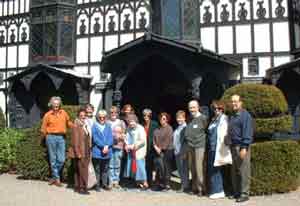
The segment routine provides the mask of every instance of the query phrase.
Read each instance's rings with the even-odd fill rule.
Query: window
[[[257,57],[250,57],[248,60],[248,75],[258,75],[259,73],[259,62]]]
[[[171,37],[178,38],[180,35],[180,9],[179,4],[180,0],[167,0],[163,1],[163,6],[162,10],[163,18],[163,29],[164,27],[163,35]]]

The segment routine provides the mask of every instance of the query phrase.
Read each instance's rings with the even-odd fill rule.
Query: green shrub
[[[13,129],[5,129],[0,132],[0,173],[9,171],[14,170],[15,171],[17,159],[16,161],[17,144],[24,138],[24,134],[21,132],[17,130]]]
[[[293,141],[272,141],[268,142],[260,143],[252,145],[251,164],[251,194],[257,195],[286,192],[294,190],[299,187],[300,167],[300,143]]]
[[[255,119],[257,117],[262,118],[266,118],[287,113],[288,107],[286,100],[283,94],[277,87],[268,85],[256,84],[240,84],[226,90],[222,98],[224,101],[228,102],[233,94],[237,94],[240,95],[243,101],[244,108],[245,108],[252,114]]]
[[[22,142],[18,143],[17,164],[17,171],[23,178],[28,179],[37,179],[44,180],[48,179],[50,172],[48,163],[47,150],[40,133],[40,123],[34,127],[29,129],[24,129],[25,137]],[[65,109],[70,116],[73,121],[79,108],[78,106],[64,106],[63,109]],[[66,160],[63,172],[63,179],[66,180],[68,171],[70,167],[70,161]],[[68,147],[70,138],[69,131],[67,134],[66,150]]]
[[[79,111],[80,106],[74,105],[66,105],[62,107],[69,115],[71,119],[71,120],[75,120],[75,119],[77,115],[78,109]]]
[[[46,153],[46,148],[43,146],[41,146],[40,124],[39,124],[34,127],[29,129],[24,129],[25,138],[17,146],[17,173],[21,175],[26,179],[39,179],[44,180],[48,178],[49,174],[48,163]]]
[[[5,128],[5,119],[4,114],[1,107],[0,108],[0,130]]]
[[[256,124],[255,129],[256,136],[273,136],[271,135],[275,132],[287,132],[291,130],[292,126],[292,119],[291,115],[283,115],[283,116],[271,118],[256,118],[255,120]]]

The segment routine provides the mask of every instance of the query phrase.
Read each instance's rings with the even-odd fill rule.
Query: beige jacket
[[[136,160],[145,158],[147,149],[146,133],[144,129],[141,125],[137,124],[137,127],[134,129],[128,129],[126,133],[125,144],[130,144],[132,141],[133,139],[133,144],[135,145],[136,151]]]
[[[221,117],[220,122],[217,129],[217,138],[216,153],[215,157],[214,166],[220,166],[228,164],[232,164],[232,158],[230,149],[228,145],[225,145],[224,141],[227,135],[228,131],[228,118],[224,113]]]

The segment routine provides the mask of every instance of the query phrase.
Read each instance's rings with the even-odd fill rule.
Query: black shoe
[[[237,199],[241,196],[240,195],[236,195],[230,194],[232,195],[227,195],[226,197],[231,200],[236,199]]]
[[[100,187],[96,187],[95,190],[97,192],[101,192],[101,191]]]
[[[155,191],[162,191],[163,189],[160,185],[156,185],[152,187],[152,190]]]
[[[230,195],[226,197],[231,200],[235,199],[237,198],[233,195]]]
[[[109,186],[104,186],[103,189],[107,191],[111,191],[113,189]]]
[[[164,188],[164,190],[169,191],[171,189],[170,185],[165,185]]]
[[[150,188],[148,187],[140,187],[139,189],[142,191],[146,191]]]
[[[183,188],[183,193],[190,194],[191,194],[191,193],[190,189],[185,188],[184,190]]]
[[[79,194],[85,195],[89,195],[91,193],[87,191],[79,191]]]
[[[249,199],[249,197],[247,196],[242,196],[238,198],[237,197],[236,202],[238,202],[239,203],[248,201]]]

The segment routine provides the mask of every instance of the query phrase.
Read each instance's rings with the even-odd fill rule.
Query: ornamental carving
[[[282,5],[283,0],[277,0],[278,5],[275,10],[275,14],[277,18],[283,17],[285,13],[285,9]]]
[[[223,4],[221,5],[222,7],[222,11],[220,17],[220,18],[222,22],[227,22],[229,19],[229,15],[230,15],[228,11],[227,10],[228,4]]]
[[[14,34],[15,30],[16,29],[11,29],[11,33],[10,38],[11,43],[15,43],[16,37],[15,32]]]
[[[115,31],[116,24],[114,20],[114,17],[116,16],[111,15],[113,16],[109,16],[110,22],[108,24],[108,28],[109,32],[111,32]]]
[[[99,19],[101,18],[97,17],[95,19],[95,23],[93,27],[94,33],[97,34],[100,32],[101,26],[99,22]]]
[[[85,19],[82,19],[81,22],[80,29],[80,33],[81,35],[85,34],[86,30]]]
[[[144,12],[142,12],[140,13],[141,17],[139,20],[139,27],[141,28],[145,28],[147,23],[147,21],[145,17],[146,13]]]
[[[239,3],[240,9],[238,12],[238,16],[240,21],[245,21],[247,18],[248,12],[245,8],[245,2],[242,3],[242,2]]]
[[[127,31],[131,30],[130,29],[131,24],[131,20],[129,19],[130,15],[131,14],[125,14],[124,17],[125,15],[125,19],[123,23],[123,28]]]
[[[4,44],[5,41],[4,30],[1,30],[0,33],[0,45]]]
[[[25,42],[26,41],[28,36],[26,30],[28,28],[24,27],[22,29],[21,38],[22,42]]]
[[[256,14],[259,19],[264,19],[266,15],[266,9],[263,7],[264,1],[258,1],[257,3],[259,7],[257,10]]]
[[[203,19],[204,23],[211,23],[212,17],[212,13],[209,11],[210,7],[211,6],[206,6],[204,7],[205,11],[205,14],[204,12]]]

